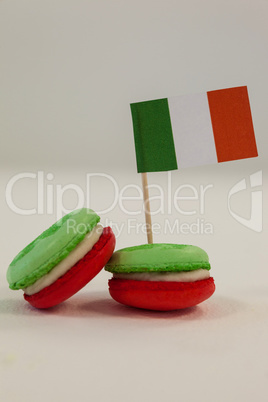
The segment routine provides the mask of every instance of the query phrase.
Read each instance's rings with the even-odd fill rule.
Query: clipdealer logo
[[[123,230],[129,232],[135,230],[139,233],[146,231],[138,219],[144,211],[142,187],[130,183],[121,188],[113,176],[103,173],[87,173],[85,179],[85,188],[73,183],[63,185],[54,183],[54,174],[41,171],[35,173],[31,172],[19,173],[10,178],[6,186],[6,202],[10,210],[20,215],[48,214],[55,214],[58,219],[71,211],[64,207],[64,202],[71,191],[76,198],[76,205],[71,209],[78,209],[85,206],[91,209],[92,203],[91,197],[93,193],[94,182],[103,180],[106,187],[110,188],[109,205],[96,212],[105,218],[105,214],[109,213],[117,207],[128,217],[121,225],[106,219],[106,224],[111,225],[119,235]],[[164,223],[155,222],[153,228],[154,233],[201,234],[214,234],[213,223],[205,221],[205,206],[211,190],[215,186],[211,184],[195,186],[190,184],[183,184],[175,189],[172,188],[171,173],[167,173],[167,186],[163,188],[157,184],[152,184],[148,186],[152,193],[150,199],[157,207],[150,211],[152,216],[168,215]],[[260,187],[262,183],[262,170],[250,175],[249,180],[251,192],[250,218],[248,219],[234,210],[231,204],[232,198],[237,194],[248,189],[246,177],[232,186],[228,193],[227,200],[228,211],[235,220],[247,228],[257,232],[262,232],[262,191]],[[34,191],[37,196],[37,201],[33,208],[20,207],[21,197],[14,196],[17,183],[24,184],[24,180],[30,180],[30,184],[34,186]],[[188,217],[184,222],[181,216]]]
[[[245,217],[241,216],[232,210],[231,205],[231,198],[236,194],[247,189],[246,179],[244,178],[235,184],[230,190],[228,194],[228,210],[232,217],[238,222],[244,226],[256,232],[261,232],[263,224],[262,213],[262,191],[259,186],[262,186],[262,171],[260,170],[250,175],[249,179],[251,192],[250,218],[246,219]]]

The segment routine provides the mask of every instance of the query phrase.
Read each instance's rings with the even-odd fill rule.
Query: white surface
[[[11,294],[5,287],[1,289],[1,322],[4,326],[1,331],[1,370],[1,394],[4,401],[85,401],[174,401],[251,401],[255,399],[263,402],[267,400],[267,286],[254,288],[250,285],[238,288],[231,286],[225,288],[217,281],[217,293],[212,299],[195,308],[185,311],[169,313],[152,313],[124,307],[111,300],[106,289],[106,278],[93,283],[71,300],[47,312],[39,312],[31,308],[15,294]]]
[[[245,161],[241,171],[229,168],[227,164],[217,165],[213,172],[205,167],[199,176],[192,169],[178,174],[172,173],[172,191],[187,181],[198,188],[198,184],[210,183],[215,186],[207,192],[206,213],[187,216],[175,212],[162,214],[153,217],[153,223],[158,222],[163,231],[165,219],[175,220],[179,218],[182,223],[195,221],[199,218],[213,223],[213,234],[158,233],[154,236],[156,242],[172,242],[193,244],[204,248],[208,253],[212,267],[211,273],[216,283],[216,294],[198,307],[183,311],[164,313],[142,311],[121,306],[109,297],[107,282],[110,275],[104,270],[80,292],[68,301],[48,311],[38,311],[32,308],[23,300],[22,292],[9,290],[5,278],[6,267],[18,251],[55,220],[55,215],[19,216],[2,204],[2,224],[5,229],[4,238],[14,240],[10,245],[5,241],[6,246],[2,253],[0,296],[0,399],[7,402],[61,401],[86,400],[103,401],[197,401],[211,402],[268,400],[267,385],[268,368],[267,357],[268,311],[267,230],[257,233],[239,224],[227,211],[227,194],[230,187],[242,177],[248,177],[248,172],[256,171],[256,167]],[[144,234],[124,226],[117,239],[117,249],[147,242]],[[113,192],[107,192],[108,184],[100,179],[92,200],[92,207],[106,208],[113,200]],[[115,224],[128,224],[133,217],[122,212],[118,205],[107,214],[102,214],[102,223],[107,224],[107,219],[118,235],[118,229]],[[70,180],[83,186],[85,171],[54,171],[56,179],[62,183]],[[240,194],[232,203],[233,209],[246,216],[246,210],[250,211],[250,189]],[[112,172],[121,189],[127,182],[141,186],[139,175]],[[16,203],[30,205],[33,201],[36,188],[30,183],[24,187],[24,198],[16,197]],[[159,183],[167,194],[167,173],[160,175],[149,175],[149,183]],[[181,209],[198,209],[197,200],[181,201]],[[124,201],[124,208],[139,210],[141,201]],[[144,222],[143,214],[138,214],[136,224]],[[65,201],[72,199],[71,194],[65,194]],[[267,214],[264,210],[263,219],[267,226]],[[267,190],[267,182],[263,181],[263,190]],[[3,182],[11,175],[6,171]],[[152,201],[152,211],[157,207]],[[206,181],[201,178],[205,173]]]
[[[39,206],[39,214],[24,216],[13,212],[1,196],[0,341],[0,402],[93,401],[244,402],[267,401],[268,274],[267,265],[267,210],[251,215],[251,203],[257,212],[262,210],[252,191],[263,191],[263,204],[267,206],[267,115],[268,27],[267,22],[268,2],[263,0],[249,2],[242,0],[179,0],[94,1],[90,0],[1,0],[0,5],[1,87],[0,96],[1,144],[0,151],[2,195],[12,175],[28,172],[33,177],[19,180],[14,186],[12,196],[17,206],[28,210]],[[111,224],[117,236],[117,248],[144,243],[142,203],[140,178],[137,174],[129,102],[201,92],[240,85],[248,85],[259,158],[182,170],[174,172],[149,175],[152,216],[155,241],[195,244],[208,251],[217,288],[214,296],[200,306],[187,311],[171,313],[155,313],[126,308],[110,299],[107,289],[108,273],[103,272],[82,291],[67,302],[47,312],[36,311],[24,302],[21,292],[9,291],[5,278],[6,268],[19,251],[56,220],[62,209],[62,201],[66,210],[78,207],[77,199],[84,195],[84,203],[99,211],[104,225]],[[232,187],[245,178],[246,189],[232,195],[230,200],[231,214],[228,209],[228,196]],[[250,176],[262,169],[263,185],[250,189]],[[262,231],[254,231],[235,220],[240,215],[250,226],[252,215],[259,230],[263,221]],[[166,222],[179,224],[175,233],[165,229]],[[86,174],[100,174],[92,178],[88,187]],[[124,200],[127,195],[136,196],[136,201]],[[140,187],[123,189],[129,183]],[[202,203],[202,187],[207,189]],[[69,184],[75,184],[80,197]],[[120,194],[113,206],[114,195]],[[103,174],[112,175],[113,182]]]
[[[217,163],[217,156],[210,112],[208,101],[207,93],[201,94],[194,94],[183,96],[167,98],[170,112],[170,116],[177,159],[178,168],[182,168]]]

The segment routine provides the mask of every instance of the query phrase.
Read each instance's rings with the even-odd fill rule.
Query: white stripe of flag
[[[178,168],[184,168],[192,166],[196,166],[217,163],[217,157],[209,106],[208,102],[207,93],[188,95],[168,98],[169,109],[174,141],[175,150],[177,157]]]

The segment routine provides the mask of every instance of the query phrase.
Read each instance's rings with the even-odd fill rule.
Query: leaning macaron
[[[113,278],[109,280],[109,291],[112,298],[118,302],[129,306],[152,310],[167,311],[186,308],[194,306],[209,298],[215,292],[215,286],[214,281],[209,272],[210,265],[207,253],[199,247],[189,245],[167,244],[147,244],[126,248],[116,251],[104,268],[113,274]]]
[[[86,285],[90,280],[94,278],[110,259],[115,247],[115,237],[110,227],[103,228],[99,223],[100,217],[91,209],[83,208],[74,211],[65,216],[45,231],[19,253],[10,264],[7,273],[7,280],[11,289],[22,289],[24,293],[24,298],[33,306],[37,308],[48,308],[56,305],[68,299]]]

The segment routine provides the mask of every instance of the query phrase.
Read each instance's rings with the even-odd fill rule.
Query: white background
[[[145,401],[266,401],[268,376],[267,353],[268,321],[267,250],[267,141],[268,1],[253,1],[139,1],[1,0],[0,5],[1,108],[1,209],[0,328],[0,399],[4,401]],[[248,85],[258,150],[258,158],[172,172],[170,190],[167,173],[149,174],[149,183],[162,185],[165,196],[163,211],[152,218],[161,227],[154,241],[194,244],[204,248],[209,254],[217,289],[214,297],[197,307],[180,312],[158,313],[127,308],[116,303],[109,296],[107,282],[109,275],[103,271],[77,295],[61,305],[48,311],[35,311],[23,300],[22,293],[9,290],[5,277],[7,266],[19,251],[56,220],[60,201],[55,187],[76,184],[86,193],[86,174],[103,173],[111,175],[121,191],[126,184],[140,185],[140,178],[137,174],[129,103],[144,100],[230,87]],[[51,214],[44,206],[44,213],[23,216],[12,211],[5,198],[5,187],[15,174],[44,172],[44,199],[49,185],[54,192]],[[124,226],[117,238],[117,249],[146,242],[146,235],[126,226],[132,216],[122,211],[118,202],[110,211],[102,212],[114,202],[114,187],[108,179],[95,177],[90,186],[90,206],[101,213],[102,222]],[[263,174],[263,219],[263,232],[256,232],[241,225],[228,212],[227,202],[228,192],[236,183],[245,178],[248,188],[233,197],[231,206],[233,212],[250,219],[251,197],[249,176],[260,170]],[[173,200],[176,189],[183,184],[194,186],[200,196],[200,186],[213,185],[206,193],[204,212],[200,211],[200,199],[180,202],[180,208],[193,215],[178,212],[173,203],[168,211],[168,190]],[[14,186],[13,200],[20,208],[31,209],[37,206],[37,179],[23,179]],[[213,234],[163,233],[165,219],[190,224],[197,221],[212,224]],[[66,209],[77,208],[77,198],[74,190],[64,192],[63,201]],[[142,201],[124,201],[124,206],[132,211],[142,208]],[[134,217],[139,224],[144,222],[143,212]],[[180,195],[194,195],[188,187]],[[137,190],[131,189],[124,195],[137,195]],[[156,200],[151,202],[154,210],[160,206]]]

